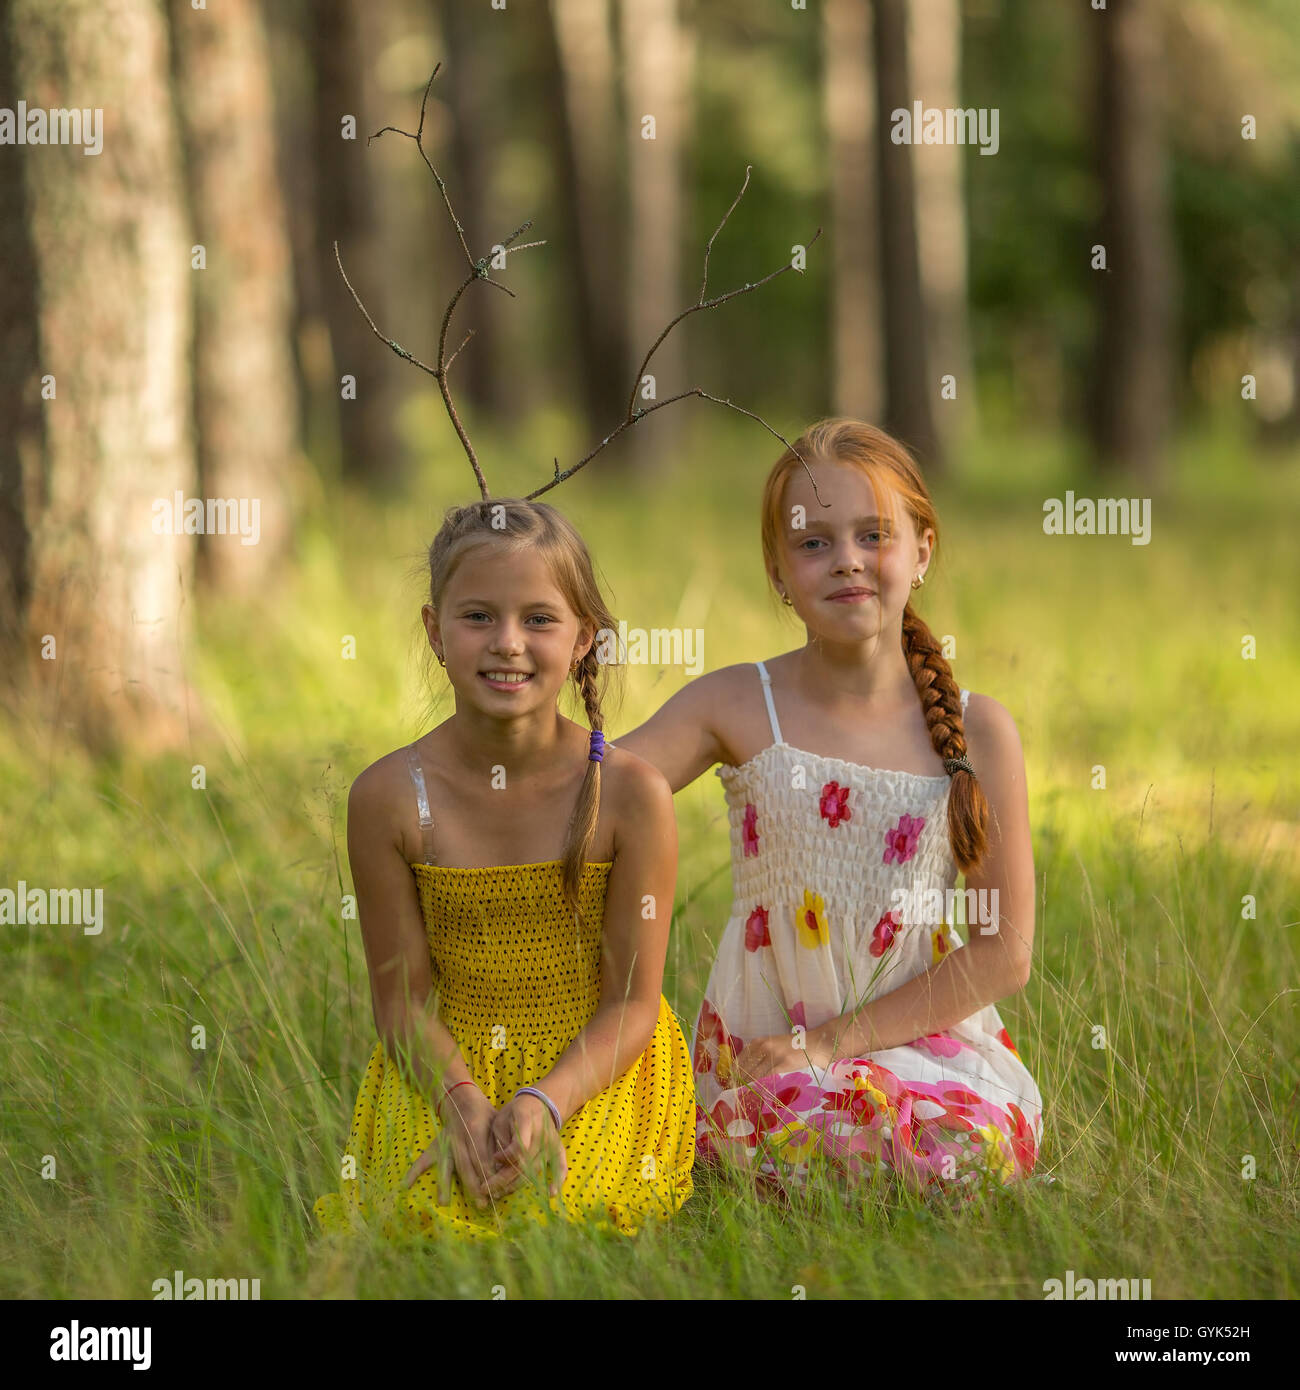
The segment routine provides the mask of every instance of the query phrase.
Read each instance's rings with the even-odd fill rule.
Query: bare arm
[[[671,794],[663,778],[653,768],[624,753],[619,802],[616,814],[614,862],[608,877],[601,955],[601,1000],[592,1017],[538,1085],[557,1105],[563,1122],[622,1075],[649,1045],[658,1018],[677,867],[677,836]]]
[[[924,972],[889,993],[812,1031],[816,1042],[837,1057],[888,1049],[948,1028],[1023,988],[1029,980],[1034,932],[1035,885],[1023,754],[1014,719],[1000,703],[987,697],[974,696],[967,723],[970,757],[990,806],[989,846],[980,868],[966,876],[966,888],[978,890],[999,907],[995,931],[969,924],[970,940]]]
[[[392,800],[384,767],[377,763],[358,776],[349,794],[347,842],[371,987],[372,1009],[378,1037],[407,1082],[434,1104],[456,1082],[472,1079],[457,1043],[436,1014],[429,949],[412,872],[402,853],[400,834],[392,818]]]
[[[725,757],[716,728],[717,713],[724,696],[725,670],[697,678],[672,697],[648,720],[631,732],[611,741],[618,747],[634,754],[659,770],[675,794]]]

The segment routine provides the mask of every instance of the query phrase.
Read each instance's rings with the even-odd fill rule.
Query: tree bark
[[[968,321],[966,212],[962,169],[968,153],[958,144],[919,145],[914,149],[919,260],[926,321],[931,406],[947,456],[961,433],[976,426],[977,412],[976,384],[970,355]],[[911,56],[913,100],[921,100],[926,108],[953,109],[961,106],[961,52],[962,16],[959,0],[909,0],[909,52]],[[942,377],[952,375],[956,388],[956,399],[942,397]]]
[[[620,275],[619,250],[624,243],[622,188],[616,169],[616,111],[609,0],[550,0],[550,19],[553,27],[548,67],[560,89],[563,102],[550,104],[559,159],[560,185],[568,213],[566,229],[567,273],[574,290],[572,299],[583,399],[589,432],[595,437],[618,421],[625,407],[631,376],[625,364],[629,355],[624,286]]]
[[[308,13],[315,78],[314,151],[317,262],[333,360],[332,398],[338,412],[342,476],[383,492],[396,491],[405,473],[393,424],[400,394],[393,371],[403,366],[371,333],[338,273],[333,248],[335,240],[350,280],[381,330],[393,321],[384,231],[375,214],[381,201],[370,169],[377,147],[367,147],[367,137],[386,124],[414,131],[419,114],[376,112],[368,78],[372,23],[359,0],[317,0]],[[342,120],[348,114],[356,118],[356,139],[343,139]],[[341,377],[355,378],[355,399],[342,398]],[[382,137],[406,143],[399,135]]]
[[[1086,21],[1092,25],[1095,56],[1097,157],[1104,200],[1099,241],[1106,249],[1106,270],[1099,272],[1100,313],[1091,416],[1095,453],[1103,471],[1121,473],[1154,487],[1163,477],[1171,408],[1174,273],[1162,131],[1161,46],[1158,15],[1148,0],[1112,0],[1105,11],[1088,11]]]
[[[296,376],[292,356],[292,270],[286,218],[276,169],[271,88],[266,39],[258,0],[229,0],[197,12],[187,0],[171,0],[174,63],[195,239],[205,247],[206,269],[195,272],[195,414],[201,491],[205,497],[258,500],[257,543],[245,545],[238,536],[204,536],[199,551],[200,576],[217,589],[247,592],[266,583],[278,569],[290,541],[293,483],[300,457]]]
[[[685,48],[678,20],[677,0],[620,0],[622,51],[625,77],[629,215],[626,269],[628,292],[628,345],[630,350],[625,371],[629,389],[644,355],[666,324],[690,302],[684,299],[681,272],[682,201],[682,148],[686,110]],[[681,406],[660,411],[630,430],[625,460],[645,473],[668,458],[681,439]],[[654,379],[654,399],[661,399],[691,385],[685,379],[686,351],[680,328],[668,336],[646,370]],[[645,138],[648,117],[654,117],[654,139]],[[637,381],[637,405],[650,404]]]
[[[72,729],[98,754],[130,742],[156,748],[184,741],[190,712],[184,673],[194,549],[192,536],[157,533],[154,502],[192,493],[197,479],[190,419],[191,273],[178,139],[169,87],[165,15],[151,0],[13,0],[11,34],[19,90],[32,105],[66,106],[90,95],[103,111],[103,150],[92,157],[76,146],[29,146],[22,155],[37,280],[39,371],[53,379],[54,398],[45,400],[45,441],[40,478],[30,492],[31,583],[26,625],[31,678],[57,729]]]
[[[942,466],[930,402],[930,378],[916,226],[916,205],[911,146],[891,141],[892,113],[897,109],[911,109],[905,0],[874,0],[874,45],[877,98],[877,135],[882,283],[885,330],[886,428],[908,445],[921,463],[936,473]]]
[[[876,100],[872,62],[871,10],[858,0],[826,0],[823,10],[824,95],[829,144],[832,217],[832,268],[833,411],[872,422],[882,418],[884,407],[881,277],[875,150],[876,130]]]

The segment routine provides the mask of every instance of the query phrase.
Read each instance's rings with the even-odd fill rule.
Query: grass
[[[1014,712],[1025,745],[1039,892],[1035,970],[1027,990],[998,1007],[1046,1100],[1043,1183],[1008,1189],[954,1211],[880,1192],[847,1207],[815,1193],[791,1210],[769,1204],[705,1171],[676,1221],[632,1239],[560,1227],[488,1246],[343,1244],[316,1235],[310,1204],[330,1189],[373,1031],[359,931],[340,917],[350,878],[342,846],[347,786],[360,768],[426,726],[417,630],[420,582],[409,573],[440,518],[325,490],[273,601],[200,606],[194,669],[220,734],[183,757],[109,765],[52,742],[38,710],[14,710],[0,742],[1,884],[103,885],[108,925],[99,937],[65,927],[3,926],[0,1296],[148,1298],[158,1277],[259,1277],[263,1297],[647,1298],[909,1297],[1040,1297],[1048,1277],[1150,1277],[1154,1298],[1294,1298],[1299,1290],[1300,1084],[1297,1041],[1300,807],[1292,745],[1300,653],[1294,518],[1300,491],[1296,458],[1258,459],[1232,437],[1210,429],[1181,448],[1173,487],[1153,504],[1153,541],[1042,535],[1045,497],[1099,494],[1057,440],[1014,439],[972,450],[963,482],[936,491],[944,536],[922,609],[936,632],[954,635],[959,683],[994,695]],[[793,648],[802,635],[764,592],[755,511],[769,454],[757,432],[709,423],[691,437],[700,466],[638,491],[592,471],[557,497],[591,543],[617,612],[632,625],[702,627],[705,669]],[[721,789],[707,776],[677,797],[683,855],[664,993],[689,1028],[730,903]],[[632,668],[610,735],[637,724],[686,679],[681,671]],[[445,448],[434,456],[420,496],[460,497],[465,466]],[[493,488],[525,490],[547,471],[520,465]],[[546,457],[528,438],[497,442],[499,457]]]

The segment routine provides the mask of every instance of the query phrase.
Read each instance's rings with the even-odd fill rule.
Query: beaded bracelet
[[[558,1108],[548,1095],[538,1088],[531,1086],[522,1086],[513,1094],[516,1099],[521,1095],[531,1095],[541,1100],[549,1110],[558,1132],[562,1127]]]

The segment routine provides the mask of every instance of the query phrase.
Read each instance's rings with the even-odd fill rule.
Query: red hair
[[[927,528],[935,532],[934,555],[938,548],[938,518],[916,462],[903,444],[875,426],[850,418],[828,418],[812,426],[781,455],[767,476],[762,501],[762,549],[769,575],[777,570],[783,532],[783,494],[787,482],[804,460],[836,462],[852,466],[864,473],[878,497],[897,496],[916,527],[918,538]],[[934,750],[942,758],[961,758],[967,753],[959,687],[933,633],[908,601],[902,616],[902,648],[920,700]],[[976,868],[986,852],[989,805],[975,775],[961,768],[953,774],[948,806],[948,838],[956,864],[964,874]]]

